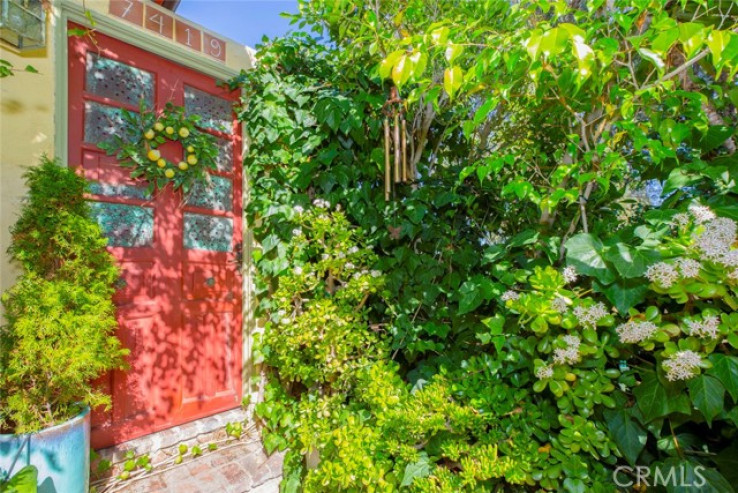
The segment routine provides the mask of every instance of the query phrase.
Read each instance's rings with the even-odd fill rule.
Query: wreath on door
[[[174,189],[181,189],[186,195],[196,183],[209,183],[209,175],[207,170],[215,170],[219,150],[214,137],[198,129],[200,115],[187,115],[184,108],[167,103],[163,111],[159,113],[147,109],[142,100],[138,112],[121,109],[122,131],[107,141],[97,145],[109,155],[115,156],[122,166],[132,168],[130,175],[133,179],[141,179],[149,182],[148,193],[152,192],[156,189],[162,189],[171,182]],[[162,145],[170,141],[180,142],[183,150],[183,159],[175,163],[164,158],[158,148]]]

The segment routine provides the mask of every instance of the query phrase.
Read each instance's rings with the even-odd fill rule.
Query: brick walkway
[[[282,466],[283,454],[276,453],[267,458],[259,441],[242,441],[212,452],[206,452],[202,457],[190,458],[181,464],[159,471],[155,470],[139,479],[116,484],[113,488],[104,490],[108,493],[221,493],[278,493]]]

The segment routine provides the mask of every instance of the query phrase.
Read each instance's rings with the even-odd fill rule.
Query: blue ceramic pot
[[[14,474],[26,465],[33,465],[38,469],[39,493],[87,493],[89,485],[90,415],[89,407],[79,415],[61,424],[34,433],[22,435],[0,435],[0,470]]]

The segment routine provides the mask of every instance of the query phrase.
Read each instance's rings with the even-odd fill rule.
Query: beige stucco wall
[[[6,252],[10,242],[9,228],[15,221],[24,192],[22,176],[24,168],[38,163],[43,154],[54,156],[55,133],[54,124],[54,100],[55,86],[53,55],[53,37],[49,36],[49,43],[45,49],[21,54],[0,41],[0,58],[9,61],[18,69],[31,65],[38,70],[38,74],[19,71],[16,75],[0,79],[0,291],[4,291],[12,285],[17,274],[17,268],[9,263]]]
[[[0,58],[9,61],[18,69],[30,64],[38,70],[38,74],[19,72],[13,76],[0,79],[0,292],[5,292],[14,282],[19,270],[10,262],[6,253],[10,240],[9,229],[15,221],[25,192],[22,177],[24,168],[38,163],[41,156],[57,157],[66,165],[66,124],[66,32],[59,30],[64,28],[67,19],[86,24],[82,0],[54,0],[47,21],[47,45],[45,49],[27,53],[20,53],[0,40]],[[217,77],[225,78],[253,65],[253,50],[218,35],[227,42],[226,62],[215,61],[142,29],[136,27],[108,14],[108,0],[86,0],[83,5],[89,9],[99,31],[138,46],[160,54],[177,62]],[[196,26],[196,22],[186,21]]]

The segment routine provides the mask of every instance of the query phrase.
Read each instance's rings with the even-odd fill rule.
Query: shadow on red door
[[[90,183],[92,212],[107,237],[110,252],[115,256],[121,271],[115,298],[119,328],[118,335],[130,351],[128,372],[113,372],[101,382],[112,394],[112,408],[106,412],[97,410],[93,418],[92,445],[98,449],[239,406],[241,398],[242,327],[242,285],[239,254],[242,235],[240,128],[233,115],[232,105],[239,95],[217,86],[214,79],[122,42],[98,33],[93,43],[87,38],[69,37],[69,165],[80,169]],[[149,108],[161,110],[168,101],[186,108],[187,113],[201,115],[201,128],[215,137],[220,150],[216,170],[210,174],[210,185],[197,187],[187,198],[168,187],[149,196],[145,184],[129,179],[130,170],[121,166],[96,146],[120,129],[120,109],[137,110],[141,98]],[[180,143],[171,142],[160,147],[165,158],[178,163],[183,157]]]

